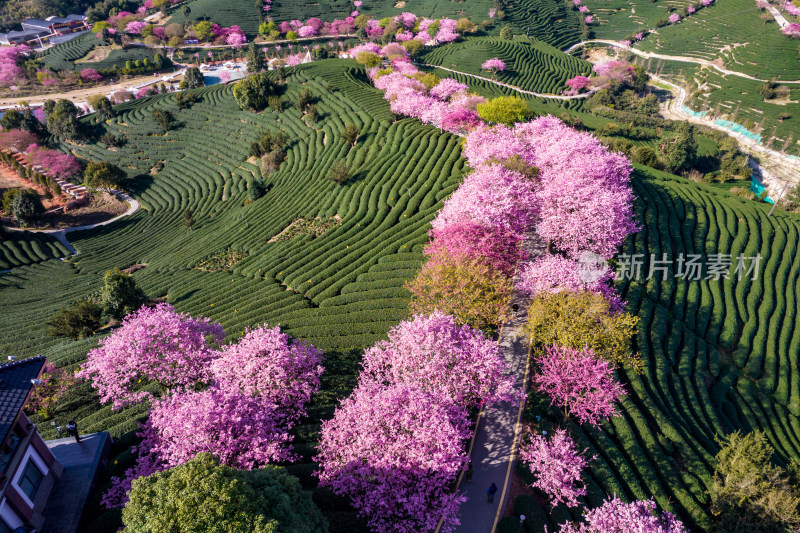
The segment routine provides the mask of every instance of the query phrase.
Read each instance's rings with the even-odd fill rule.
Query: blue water
[[[751,176],[750,189],[753,192],[758,195],[762,194],[766,190],[760,182],[755,176]],[[767,196],[764,199],[765,202],[772,204],[775,202]]]
[[[220,77],[208,75],[204,75],[205,86],[209,86],[219,84],[221,81]]]

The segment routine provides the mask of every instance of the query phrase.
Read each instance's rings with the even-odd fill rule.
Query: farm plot
[[[423,62],[430,64],[458,70],[487,77],[492,76],[487,72],[481,70],[481,65],[485,60],[495,57],[502,59],[506,65],[506,70],[497,74],[496,79],[528,91],[557,94],[567,88],[566,80],[580,74],[589,75],[592,64],[561,52],[552,46],[538,39],[519,36],[511,40],[490,37],[486,38],[472,38],[465,41],[435,48],[422,57]]]
[[[713,69],[706,67],[700,68],[693,65],[671,61],[650,60],[644,63],[642,58],[634,59],[634,63],[646,65],[646,69],[684,87],[687,92],[686,105],[694,112],[704,113],[707,118],[738,123],[754,134],[761,134],[761,144],[794,155],[800,154],[800,150],[797,141],[800,130],[800,117],[795,112],[796,105],[800,98],[800,87],[794,84],[778,85],[780,94],[775,98],[766,101],[758,91],[763,83],[734,76],[725,76]]]
[[[572,3],[561,0],[519,0],[515,2],[507,2],[505,6],[506,19],[504,23],[510,24],[516,33],[533,36],[559,49],[564,49],[581,40],[581,28],[578,12],[572,9]]]
[[[117,105],[118,117],[97,127],[127,137],[127,143],[112,153],[99,144],[69,145],[81,158],[109,160],[129,170],[144,209],[107,227],[69,235],[79,254],[67,262],[49,261],[16,269],[0,277],[0,295],[15,303],[0,314],[3,352],[24,357],[41,353],[64,365],[75,367],[97,340],[69,342],[47,337],[42,325],[55,310],[99,289],[102,273],[110,267],[148,264],[134,275],[149,296],[163,296],[180,310],[220,320],[231,338],[239,337],[248,327],[263,323],[279,324],[290,334],[308,340],[327,352],[324,390],[317,396],[309,423],[298,429],[300,462],[292,467],[307,486],[315,486],[311,458],[319,419],[330,416],[338,398],[345,396],[354,384],[360,350],[386,335],[389,328],[407,316],[405,282],[414,276],[422,261],[421,246],[426,241],[429,223],[443,200],[459,183],[465,162],[460,158],[459,139],[411,119],[393,121],[388,106],[354,63],[330,60],[307,65],[290,74],[282,112],[266,111],[260,114],[241,111],[232,97],[232,87],[221,85],[199,90],[203,100],[180,112],[169,94]],[[57,417],[74,415],[86,431],[106,429],[118,437],[131,432],[144,414],[140,409],[113,412],[91,400],[91,391],[84,387]],[[267,177],[268,193],[249,203],[247,190],[260,171],[248,160],[250,143],[264,130],[281,131],[288,137],[287,158],[279,170]],[[317,235],[302,233],[290,239],[268,242],[297,220],[337,217],[342,221]],[[200,261],[230,250],[243,252],[229,270],[206,272],[194,268]],[[315,95],[320,117],[317,123],[308,123],[292,105],[305,87]],[[175,112],[180,125],[164,136],[152,122],[152,111],[160,107]],[[340,187],[326,177],[328,169],[336,160],[344,160],[351,169],[351,178]],[[326,507],[334,522],[344,512],[342,532],[355,523],[352,511],[338,500]],[[362,130],[354,148],[341,139],[340,131],[350,122]],[[180,221],[186,208],[192,212],[195,223],[191,231]],[[95,507],[96,525],[85,530],[101,532],[104,519]],[[130,464],[130,455],[120,447],[119,466]],[[164,168],[150,174],[160,161]]]
[[[761,13],[753,1],[747,0],[726,0],[701,10],[677,24],[663,27],[636,46],[642,50],[711,60],[719,60],[725,68],[762,79],[797,80],[800,76],[800,63],[797,58],[797,42],[783,35],[775,21],[764,24],[759,17]],[[605,28],[602,24],[595,30],[598,36],[602,36]]]
[[[56,239],[46,234],[38,234],[27,232],[6,231],[0,238],[0,270],[6,270],[51,259],[64,257],[69,255],[69,251]]]
[[[594,24],[591,26],[594,38],[620,40],[626,39],[639,32],[654,29],[659,21],[666,21],[672,12],[683,14],[685,8],[695,3],[687,0],[669,0],[656,2],[628,0],[587,0],[582,3],[588,7],[595,20]]]
[[[250,36],[256,35],[261,21],[261,8],[263,4],[257,3],[252,0],[194,0],[187,4],[191,9],[190,18],[195,21],[205,19],[210,20],[222,26],[238,25]],[[174,10],[166,22],[182,24],[187,20],[180,8]]]
[[[48,67],[55,70],[73,70],[75,67],[75,61],[85,57],[90,51],[102,44],[93,32],[88,32],[64,43],[58,44],[42,52],[38,57]],[[82,65],[81,68],[87,68]]]
[[[494,7],[494,3],[490,0],[478,0],[471,2],[454,2],[450,0],[407,0],[403,2],[366,2],[358,8],[358,12],[378,19],[386,17],[398,15],[403,12],[411,12],[421,17],[438,18],[443,17],[454,18],[467,17],[477,23],[489,18],[488,11]],[[277,21],[290,20],[294,19],[305,20],[312,17],[316,17],[329,22],[335,18],[342,19],[350,15],[354,8],[351,0],[322,0],[318,2],[300,2],[289,0],[275,0],[272,4],[272,9],[269,14]]]

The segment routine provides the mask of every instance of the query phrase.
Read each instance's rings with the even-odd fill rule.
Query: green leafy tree
[[[711,492],[711,509],[717,520],[714,530],[723,533],[777,533],[797,531],[800,526],[800,492],[797,482],[798,462],[792,461],[788,472],[773,465],[771,461],[774,451],[763,431],[743,434],[737,431],[720,440],[721,449],[716,456],[716,465]]]
[[[103,307],[87,297],[80,300],[70,307],[60,309],[49,319],[47,323],[50,335],[70,338],[72,340],[76,340],[93,335],[102,325],[101,321],[103,312]]]
[[[500,38],[503,39],[509,40],[513,38],[513,33],[509,26],[504,26],[501,30],[499,34]]]
[[[28,189],[24,189],[15,194],[10,202],[10,212],[16,222],[20,225],[27,225],[37,220],[45,211],[44,207],[38,195],[34,190]]]
[[[414,313],[429,314],[436,310],[453,316],[460,323],[491,333],[505,318],[508,308],[511,292],[511,282],[494,267],[480,260],[445,256],[439,260],[427,262],[414,280],[406,284],[412,295],[410,310]]]
[[[102,280],[104,284],[100,294],[100,299],[106,313],[111,317],[117,320],[121,319],[128,314],[140,308],[147,300],[143,291],[137,286],[133,277],[129,274],[115,267],[113,270],[107,270]]]
[[[665,156],[665,163],[668,170],[674,172],[688,171],[693,167],[697,159],[698,144],[694,136],[694,126],[685,122],[680,122],[677,128],[676,135],[672,139],[662,146],[662,150]]]
[[[188,19],[190,14],[191,14],[191,9],[189,5],[184,5],[182,8],[182,12],[185,18]]]
[[[233,93],[234,98],[242,109],[249,109],[253,111],[258,111],[262,110],[268,105],[270,96],[276,96],[278,87],[273,81],[269,79],[266,72],[260,72],[246,77],[234,85]]]
[[[606,298],[596,293],[563,291],[558,293],[542,295],[531,300],[525,332],[529,342],[535,350],[544,350],[555,345],[581,349],[587,346],[593,350],[597,356],[612,362],[627,365],[638,372],[642,371],[642,363],[638,356],[631,351],[631,341],[639,318],[624,312],[614,312]]]
[[[360,134],[360,129],[354,123],[349,123],[344,126],[342,133],[343,138],[349,145],[354,146],[357,141]]]
[[[201,71],[196,67],[189,67],[184,74],[183,80],[181,81],[179,86],[181,90],[188,89],[194,89],[202,87],[205,85],[204,77]]]
[[[99,94],[93,95],[88,98],[88,103],[105,121],[115,117],[117,113],[113,110],[113,106],[109,99]]]
[[[308,88],[304,88],[298,95],[297,103],[296,104],[296,108],[302,112],[308,106],[314,101],[313,95]]]
[[[356,55],[356,60],[359,64],[363,65],[367,68],[371,68],[376,66],[381,62],[380,57],[376,54],[372,52],[366,51],[361,51]]]
[[[195,24],[193,28],[197,37],[201,41],[209,41],[213,37],[213,33],[212,29],[213,25],[211,21],[202,21]]]
[[[255,43],[251,42],[248,48],[248,51],[246,56],[247,66],[247,72],[251,74],[261,72],[267,69],[267,66],[263,54],[260,49],[256,47]]]
[[[162,129],[165,134],[171,129],[175,122],[175,118],[172,112],[158,108],[153,111],[152,116],[154,120]]]
[[[188,91],[183,91],[174,94],[176,104],[178,108],[182,110],[190,107],[200,99],[196,92]]]
[[[0,119],[0,127],[7,130],[14,129],[18,129],[30,132],[31,133],[38,133],[41,129],[41,125],[30,109],[26,109],[21,112],[18,110],[13,109],[6,111]]]
[[[329,170],[327,177],[338,185],[342,185],[350,176],[350,171],[349,167],[344,160],[336,160],[332,165]]]
[[[414,39],[401,43],[406,49],[410,57],[414,58],[418,56],[422,51],[425,45],[419,40]]]
[[[496,124],[505,124],[509,125],[526,120],[531,113],[527,103],[521,98],[514,96],[503,96],[478,104],[477,109],[479,116],[485,121]]]
[[[51,134],[71,140],[75,140],[81,137],[81,130],[78,118],[79,109],[70,101],[65,99],[60,99],[56,101],[50,100],[45,101],[43,108],[45,115],[46,128]]]
[[[210,455],[203,453],[183,465],[134,480],[128,502],[121,513],[125,533],[200,533],[324,533],[328,531],[327,521],[313,502],[310,493],[303,491],[298,480],[281,467],[269,466],[257,470],[241,471],[222,465]]]
[[[195,223],[191,209],[186,208],[182,214],[182,221],[184,225],[187,229],[192,230]]]
[[[84,183],[91,188],[118,188],[123,186],[128,179],[127,173],[122,169],[111,163],[104,160],[99,162],[90,162],[87,166],[84,172]]]

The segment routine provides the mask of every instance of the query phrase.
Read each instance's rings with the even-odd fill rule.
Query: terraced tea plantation
[[[572,4],[558,0],[519,0],[514,2],[507,2],[505,6],[506,18],[505,23],[510,24],[517,34],[524,34],[538,38],[559,49],[564,49],[581,40],[581,30],[578,12],[572,9]]]
[[[188,110],[178,111],[172,95],[153,97],[118,106],[119,116],[101,127],[128,139],[116,153],[101,145],[69,146],[84,158],[110,160],[137,176],[135,187],[144,209],[108,228],[69,235],[79,254],[67,262],[43,261],[56,252],[37,253],[35,245],[14,241],[4,244],[23,266],[0,278],[5,305],[0,321],[2,353],[26,356],[42,353],[60,364],[78,364],[92,346],[86,341],[73,342],[48,338],[42,325],[55,310],[98,288],[105,269],[146,263],[134,277],[150,296],[164,296],[179,309],[220,320],[231,337],[240,336],[246,327],[269,322],[324,349],[328,358],[323,391],[318,395],[309,424],[299,427],[301,462],[291,468],[309,485],[315,485],[310,458],[319,418],[330,416],[337,399],[346,395],[354,384],[360,350],[373,343],[407,314],[404,282],[414,276],[422,260],[421,247],[439,203],[459,182],[465,162],[460,158],[459,139],[410,119],[393,122],[387,104],[353,63],[330,60],[307,65],[290,75],[284,112],[241,112],[226,85],[201,90],[202,100]],[[263,130],[284,132],[289,140],[287,161],[269,177],[269,193],[247,205],[248,188],[260,171],[248,160],[249,146]],[[135,429],[141,408],[116,413],[89,400],[91,392],[85,388],[63,409],[76,412],[83,431],[109,430],[117,437]],[[316,237],[313,230],[286,240],[268,241],[299,219],[328,218],[338,215],[342,221]],[[321,117],[317,124],[307,123],[291,105],[304,87],[316,96]],[[230,249],[248,254],[228,270],[204,271],[194,268],[201,262]],[[156,107],[174,111],[181,125],[163,136],[150,116]],[[352,177],[340,187],[325,177],[329,167],[340,158],[352,169]],[[340,133],[346,123],[358,124],[361,134],[354,148],[342,141]],[[190,231],[180,220],[185,209],[192,210],[195,225]],[[162,161],[164,169],[152,176],[148,172]]]
[[[779,26],[773,21],[765,24],[759,17],[762,13],[751,0],[726,0],[701,10],[677,24],[660,28],[657,33],[647,38],[636,46],[645,51],[652,51],[670,55],[694,57],[712,61],[719,58],[725,68],[763,79],[796,80],[800,77],[800,64],[797,53],[797,42],[781,33]],[[595,31],[598,36],[606,35],[603,23]],[[629,30],[628,35],[636,32]]]
[[[74,62],[83,58],[91,51],[103,43],[91,32],[87,32],[64,43],[58,44],[44,51],[38,56],[47,67],[57,70],[73,70],[75,66]]]
[[[519,36],[511,40],[493,37],[472,39],[446,46],[432,49],[420,59],[428,64],[440,66],[486,77],[492,77],[489,72],[481,70],[481,63],[496,56],[506,63],[506,70],[497,74],[495,79],[529,91],[544,93],[555,94],[567,89],[566,80],[578,75],[588,75],[591,71],[591,64],[566,54],[538,39]]]

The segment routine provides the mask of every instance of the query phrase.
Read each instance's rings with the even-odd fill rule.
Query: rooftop
[[[56,483],[48,499],[48,503],[44,510],[44,521],[39,533],[75,533],[78,528],[84,507],[93,484],[97,470],[104,465],[110,448],[110,438],[106,431],[82,436],[80,443],[76,443],[73,437],[64,438],[46,441],[47,446],[64,468],[62,476]]]
[[[46,361],[45,357],[35,357],[0,365],[0,442],[5,439],[24,404],[33,385],[32,380],[38,377]]]

